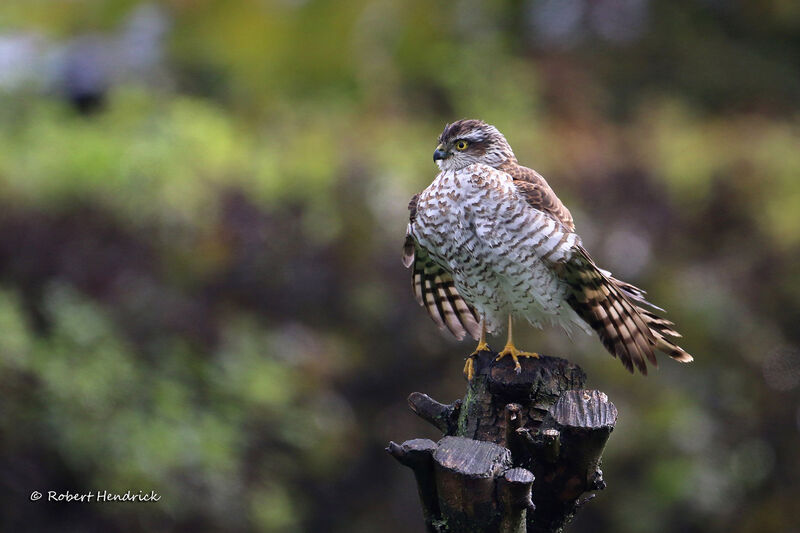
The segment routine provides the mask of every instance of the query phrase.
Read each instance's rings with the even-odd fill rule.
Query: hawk
[[[672,323],[654,313],[662,310],[647,301],[643,290],[613,277],[611,273],[598,267],[583,246],[570,213],[540,174],[519,164],[506,138],[493,126],[478,120],[461,120],[445,126],[432,158],[441,171],[426,189],[412,198],[403,256],[404,266],[412,268],[412,284],[417,301],[425,307],[436,324],[460,339],[468,334],[480,342],[463,369],[469,380],[473,375],[473,357],[487,348],[486,335],[508,325],[507,343],[496,360],[509,356],[520,372],[519,357],[538,357],[537,353],[521,351],[513,344],[512,319],[519,316],[538,328],[546,324],[559,325],[569,334],[575,329],[597,334],[605,348],[633,374],[635,368],[647,375],[647,361],[657,366],[655,351],[660,351],[680,362],[690,362],[694,358],[670,339],[680,336]]]

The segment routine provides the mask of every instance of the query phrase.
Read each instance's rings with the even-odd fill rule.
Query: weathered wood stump
[[[605,487],[600,468],[601,454],[617,419],[617,410],[602,391],[584,390],[586,376],[579,367],[563,359],[545,356],[538,359],[522,359],[522,373],[516,374],[511,360],[494,361],[495,353],[482,352],[475,362],[475,377],[469,384],[464,398],[448,405],[442,404],[421,393],[412,393],[408,400],[412,411],[442,431],[445,436],[438,443],[425,439],[408,440],[401,445],[391,442],[386,450],[415,473],[427,531],[434,533],[496,532],[501,533],[540,533],[561,531],[582,504],[594,496],[585,494]]]

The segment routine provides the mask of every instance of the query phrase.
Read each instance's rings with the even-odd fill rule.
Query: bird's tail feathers
[[[668,320],[658,316],[648,310],[638,307],[638,311],[642,314],[654,337],[656,349],[668,355],[675,360],[683,363],[687,363],[693,361],[693,357],[682,348],[669,339],[669,337],[676,338],[683,337],[680,333],[675,330],[675,324]]]
[[[660,307],[654,304],[646,299],[646,291],[627,282],[615,278],[610,271],[597,267],[598,271],[603,274],[606,278],[612,282],[629,298],[650,308],[658,311],[666,313],[666,311]]]
[[[560,267],[560,276],[572,288],[568,301],[573,310],[596,331],[602,343],[611,354],[619,358],[625,367],[632,373],[636,367],[642,374],[647,374],[647,361],[657,367],[655,350],[661,351],[680,362],[689,362],[694,358],[672,341],[669,337],[680,337],[672,323],[640,305],[659,309],[644,298],[645,292],[630,284],[616,279],[607,272],[598,268],[583,249]]]

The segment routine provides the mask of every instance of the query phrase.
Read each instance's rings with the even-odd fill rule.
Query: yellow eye
[[[459,140],[455,143],[455,148],[459,151],[465,151],[468,145],[468,142],[464,140]]]

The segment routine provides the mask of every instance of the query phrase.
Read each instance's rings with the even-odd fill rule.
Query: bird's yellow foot
[[[467,377],[468,381],[472,380],[474,376],[474,359],[478,356],[480,352],[485,351],[491,351],[490,346],[484,341],[486,340],[481,340],[473,353],[469,355],[466,359],[465,365],[463,371],[464,375]]]
[[[507,344],[501,352],[499,352],[495,360],[498,361],[502,359],[506,356],[510,356],[514,362],[515,366],[515,372],[519,374],[521,371],[521,366],[519,362],[519,357],[524,357],[539,358],[539,354],[534,352],[528,352],[519,350],[512,344]]]

